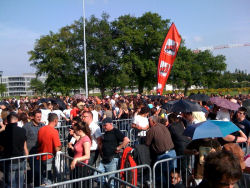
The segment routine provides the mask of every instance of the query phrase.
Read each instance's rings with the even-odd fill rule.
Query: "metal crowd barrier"
[[[0,187],[32,187],[41,185],[43,180],[48,179],[50,175],[49,169],[50,167],[48,156],[52,156],[53,158],[53,154],[49,153],[39,153],[41,154],[36,154],[25,156],[24,156],[9,158],[0,159]],[[41,159],[45,157],[46,161]]]
[[[93,167],[86,164],[82,162],[78,162],[74,170],[72,170],[71,171],[70,166],[73,160],[73,158],[69,156],[64,154],[65,153],[60,153],[59,159],[56,163],[60,165],[58,166],[57,167],[57,181],[55,182],[59,182],[71,180],[87,176],[90,176],[94,174],[94,173],[97,174],[103,173],[102,172]],[[57,161],[57,156],[56,159]]]
[[[69,128],[71,128],[71,125],[66,125],[68,126],[59,126],[58,128],[58,126],[54,128],[58,130],[60,141],[62,145],[62,150],[65,151],[66,151],[67,147],[68,141]]]
[[[125,130],[129,133],[131,128],[132,120],[133,119],[119,119],[117,120],[113,120],[113,126],[118,129],[122,131],[126,131]],[[104,131],[104,130],[102,126],[102,122],[98,122],[98,124],[100,127],[102,134]]]
[[[129,145],[132,146],[136,145],[134,144],[139,144],[138,130],[134,129],[136,128],[131,128],[130,130],[129,137],[130,141]]]
[[[194,160],[193,156],[176,156],[178,157],[164,159],[157,161],[154,165],[152,171],[153,169],[153,186],[154,188],[158,188],[171,187],[171,172],[173,173],[177,173],[180,175],[181,179],[181,183],[185,185],[185,187],[189,187],[188,184],[189,175],[191,175],[194,164]]]
[[[106,187],[106,186],[115,188],[119,188],[123,185],[130,187],[140,187],[144,187],[146,186],[151,188],[152,186],[152,173],[151,169],[149,165],[139,165],[141,166],[132,167],[120,170],[94,175],[77,179],[66,181],[59,183],[52,184],[44,186],[44,187],[48,187],[67,188],[75,187],[74,185],[78,184],[78,187],[85,187],[89,188],[96,187]],[[147,173],[148,175],[146,176],[143,174]]]
[[[135,136],[132,135],[132,140],[130,135],[135,133],[131,130],[132,119],[123,119],[121,120],[113,120],[114,127],[118,128],[121,132],[131,140],[133,141],[129,143],[131,144],[129,145],[134,145],[135,140],[134,139]],[[58,131],[60,139],[60,141],[62,145],[62,151],[65,152],[67,151],[68,140],[69,128],[71,128],[71,125],[66,125],[62,126],[59,126],[55,127]],[[102,133],[104,133],[104,130],[102,128],[102,123],[100,122],[98,123],[100,127]]]

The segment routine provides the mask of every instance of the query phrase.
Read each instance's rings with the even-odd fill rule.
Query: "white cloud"
[[[203,40],[204,39],[200,36],[194,36],[193,39],[195,42],[202,42]]]

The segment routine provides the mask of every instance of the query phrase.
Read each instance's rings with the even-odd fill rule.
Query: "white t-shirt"
[[[113,99],[112,98],[110,102],[112,107],[116,106],[115,105],[115,100]]]
[[[68,119],[70,119],[70,111],[73,109],[65,109],[63,112]]]
[[[98,116],[98,112],[96,110],[92,110],[94,111],[91,111],[93,115],[93,122],[98,123],[98,118],[99,120]]]
[[[93,121],[92,122],[89,126],[90,130],[91,130],[92,144],[90,150],[97,150],[98,146],[97,141],[97,137],[98,139],[101,135],[102,137],[102,134],[99,126]]]
[[[42,114],[41,117],[41,122],[44,122],[45,125],[49,124],[48,123],[48,114],[52,112],[48,109],[41,109]]]
[[[58,118],[58,120],[61,120],[62,118],[66,118],[66,117],[61,110],[54,110],[51,112],[57,114]]]
[[[140,115],[136,115],[134,118],[133,123],[140,126],[141,127],[146,128],[149,124],[148,118],[144,117]],[[146,131],[140,131],[138,134],[138,136],[146,136]]]

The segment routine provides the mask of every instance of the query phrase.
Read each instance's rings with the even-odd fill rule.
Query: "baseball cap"
[[[112,123],[112,119],[109,117],[105,118],[102,122],[102,124],[111,123]]]

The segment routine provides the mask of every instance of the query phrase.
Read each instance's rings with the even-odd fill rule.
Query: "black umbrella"
[[[210,97],[204,94],[191,94],[188,98],[193,100],[200,101],[209,101],[210,98],[208,98]]]
[[[66,110],[66,106],[64,102],[62,102],[64,101],[59,98],[51,98],[50,100],[52,104],[58,104],[59,105],[59,109],[63,111],[65,108]]]
[[[48,98],[41,98],[43,99],[39,99],[37,102],[37,104],[44,103],[46,103],[50,101]]]
[[[174,106],[172,105],[178,101],[176,100],[172,100],[174,101],[169,101],[166,103],[162,105],[162,108],[168,111],[171,111],[171,108]]]
[[[153,101],[153,100],[158,99],[165,99],[165,97],[160,95],[148,95],[147,97]]]
[[[66,105],[65,104],[61,99],[57,98],[43,98],[39,100],[38,99],[37,104],[44,103],[44,102],[47,103],[50,101],[52,104],[58,104],[59,105],[59,109],[63,111],[65,108],[66,110]]]
[[[169,110],[172,112],[177,112],[175,113],[183,112],[187,112],[202,111],[204,112],[204,108],[202,106],[195,102],[190,101],[190,100],[181,99],[179,100],[173,104],[172,108]]]
[[[11,105],[7,102],[5,101],[1,101],[3,102],[0,102],[0,105],[5,105],[7,107]]]

